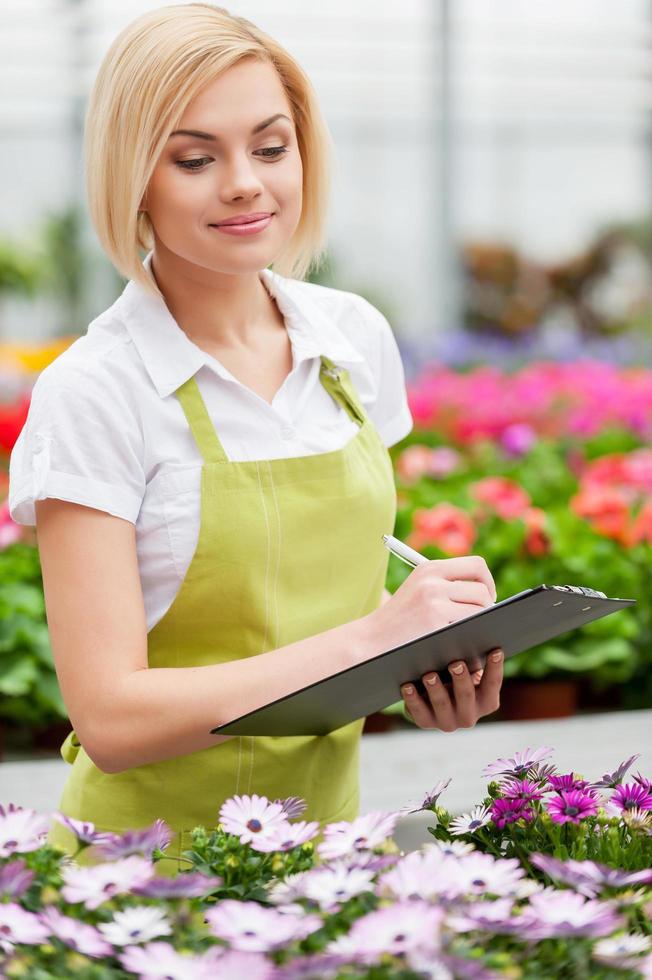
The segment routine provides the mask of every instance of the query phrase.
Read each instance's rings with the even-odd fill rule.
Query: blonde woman
[[[392,597],[384,589],[388,556],[381,537],[394,528],[396,496],[388,448],[412,429],[400,356],[388,322],[368,301],[355,294],[306,282],[304,276],[324,253],[331,143],[312,86],[295,59],[251,22],[210,4],[192,3],[155,9],[132,22],[115,38],[100,67],[88,104],[84,137],[88,206],[99,240],[116,269],[130,280],[121,295],[36,381],[29,416],[10,460],[10,508],[15,521],[37,526],[48,621],[58,678],[74,730],[61,747],[70,769],[59,808],[63,814],[118,833],[164,819],[175,833],[160,870],[173,874],[194,825],[214,825],[222,801],[235,793],[307,799],[306,819],[353,819],[358,809],[358,749],[362,720],[321,737],[216,737],[210,728],[496,601],[494,582],[484,560],[475,556],[430,562],[416,569]],[[452,687],[436,682],[423,699],[411,687],[403,696],[416,725],[448,731],[470,726],[498,705],[503,653],[496,650],[479,682],[462,664],[451,666]],[[72,848],[69,829],[56,825],[49,840]]]

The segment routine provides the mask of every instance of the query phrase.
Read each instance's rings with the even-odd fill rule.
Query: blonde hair
[[[289,53],[277,42],[243,17],[231,15],[226,9],[205,2],[164,6],[138,17],[115,38],[101,64],[87,105],[84,140],[86,190],[90,217],[102,247],[120,274],[141,284],[148,292],[162,296],[154,279],[145,269],[138,249],[152,250],[155,241],[148,213],[138,211],[155,165],[171,132],[178,127],[185,108],[204,85],[247,56],[271,64],[277,71],[291,107],[303,169],[303,200],[301,216],[291,240],[271,265],[279,275],[301,279],[325,257],[332,140],[309,78]]]

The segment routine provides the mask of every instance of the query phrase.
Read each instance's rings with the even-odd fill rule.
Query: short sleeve
[[[144,497],[146,483],[143,465],[142,430],[130,407],[110,379],[101,374],[76,370],[54,371],[55,361],[37,379],[32,391],[27,419],[11,453],[9,469],[9,513],[17,524],[36,525],[34,501],[51,497],[88,506],[135,523]]]
[[[388,448],[405,438],[413,428],[413,421],[409,407],[404,370],[398,346],[391,327],[385,316],[365,298],[357,295],[358,311],[364,320],[367,331],[371,330],[373,342],[370,346],[370,355],[377,385],[376,401],[368,408],[369,415],[377,429],[384,443]]]

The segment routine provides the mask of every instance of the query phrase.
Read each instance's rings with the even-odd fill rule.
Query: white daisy
[[[322,908],[326,910],[334,910],[349,899],[366,891],[374,891],[374,873],[369,870],[350,868],[343,862],[334,862],[328,866],[317,868],[305,874],[298,886],[299,894],[303,897],[315,902]]]
[[[287,818],[282,803],[271,802],[265,797],[255,794],[251,796],[245,795],[241,796],[237,795],[225,801],[219,812],[219,820],[224,830],[228,833],[238,836],[243,844],[252,842],[257,839],[261,839],[274,828],[286,822]]]
[[[64,885],[60,892],[68,903],[83,902],[88,909],[94,909],[117,894],[129,893],[134,887],[143,885],[154,876],[155,870],[151,862],[139,856],[133,855],[126,858],[89,867],[84,867],[75,865],[62,869]]]
[[[50,818],[31,809],[23,808],[14,809],[10,809],[0,814],[0,858],[10,857],[14,853],[23,853],[36,850],[42,846],[50,825]]]
[[[491,818],[490,809],[481,805],[477,805],[472,809],[470,813],[460,815],[451,821],[448,828],[449,832],[454,835],[472,834],[490,822]]]
[[[160,936],[171,934],[172,929],[163,909],[152,906],[134,906],[115,912],[112,921],[98,924],[98,928],[109,942],[117,946],[125,946],[149,941]]]

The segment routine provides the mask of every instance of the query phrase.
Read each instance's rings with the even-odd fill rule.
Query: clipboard
[[[400,686],[409,681],[423,694],[422,675],[432,671],[444,672],[444,680],[450,681],[446,666],[457,659],[465,660],[471,671],[483,668],[486,654],[496,647],[502,647],[505,659],[634,604],[637,600],[610,598],[601,592],[578,586],[550,586],[543,584],[514,595],[466,617],[290,693],[266,705],[212,729],[210,733],[219,735],[278,736],[324,735],[401,700]]]

